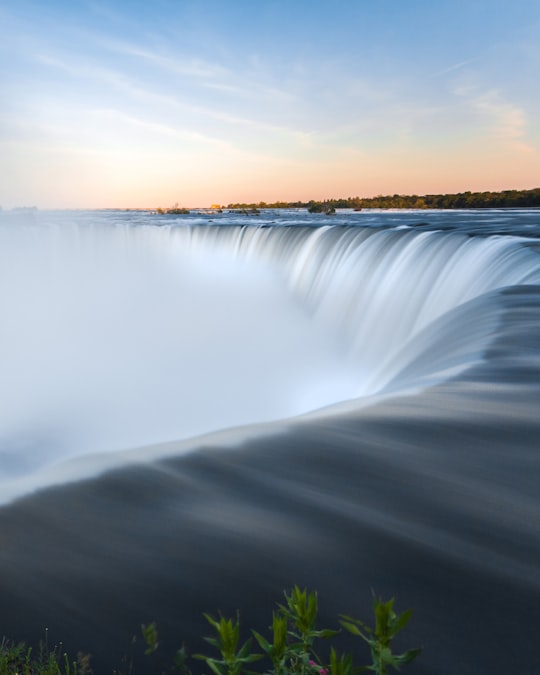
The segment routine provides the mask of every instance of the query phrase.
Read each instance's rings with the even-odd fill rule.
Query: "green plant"
[[[23,642],[14,643],[4,637],[0,645],[0,675],[11,675],[15,673],[19,675],[88,675],[92,672],[89,663],[89,655],[79,653],[76,660],[72,661],[62,648],[62,643],[49,647],[48,632],[46,628],[44,640],[40,641],[37,653]]]
[[[271,634],[269,640],[258,631],[252,632],[263,654],[251,651],[252,640],[248,639],[240,648],[240,624],[238,616],[235,621],[221,617],[217,619],[208,614],[204,615],[216,632],[216,637],[204,639],[219,651],[220,659],[200,654],[194,657],[204,661],[215,675],[250,675],[249,665],[263,658],[272,665],[269,670],[263,671],[271,675],[354,675],[361,671],[370,670],[379,675],[386,675],[390,666],[397,670],[417,657],[421,650],[413,649],[401,654],[393,654],[391,644],[396,634],[406,626],[412,616],[410,610],[398,615],[393,610],[394,598],[386,602],[374,596],[373,605],[375,617],[375,627],[371,628],[358,619],[343,615],[340,622],[343,628],[367,642],[371,650],[372,664],[368,666],[354,667],[352,654],[338,654],[332,646],[328,663],[324,662],[314,648],[317,639],[327,639],[335,636],[339,631],[317,628],[318,600],[316,593],[294,586],[290,593],[285,593],[285,604],[279,604],[272,617]]]
[[[410,609],[397,616],[393,608],[394,604],[394,597],[386,602],[379,598],[373,596],[373,606],[375,617],[375,629],[371,628],[358,619],[342,615],[341,625],[352,634],[360,637],[369,645],[373,662],[371,666],[365,668],[373,671],[378,675],[387,675],[389,666],[398,671],[401,666],[413,661],[421,652],[420,648],[412,649],[398,655],[392,653],[391,644],[394,638],[409,622],[412,614]]]
[[[204,614],[205,618],[215,628],[217,638],[206,637],[205,639],[208,643],[217,648],[221,655],[221,659],[214,658],[198,654],[193,657],[204,661],[216,675],[240,675],[244,670],[245,665],[263,658],[261,654],[250,653],[252,640],[249,639],[239,648],[240,625],[238,617],[234,620],[221,617],[215,620],[210,614]]]
[[[149,624],[141,624],[141,630],[144,641],[147,646],[147,648],[144,653],[147,655],[153,654],[157,650],[159,646],[157,626],[156,622],[153,622]]]
[[[295,586],[289,594],[285,593],[285,604],[279,604],[277,612],[273,613],[272,634],[272,642],[267,641],[259,632],[252,631],[260,647],[272,663],[274,675],[280,675],[288,673],[298,673],[305,675],[312,673],[319,675],[326,671],[314,649],[315,640],[319,638],[327,639],[336,635],[336,631],[328,629],[317,629],[316,624],[318,609],[318,601],[317,594]]]
[[[392,643],[396,635],[409,624],[412,612],[408,610],[398,615],[394,610],[394,598],[385,601],[373,595],[374,628],[353,617],[341,615],[340,623],[342,627],[368,644],[371,652],[372,664],[367,666],[354,666],[352,653],[339,654],[332,645],[326,661],[316,650],[317,640],[333,638],[340,631],[317,628],[318,598],[316,593],[294,586],[289,593],[284,593],[285,602],[278,604],[273,613],[269,639],[253,629],[252,636],[242,643],[240,639],[240,623],[238,613],[235,620],[223,617],[215,618],[209,614],[204,615],[214,630],[215,636],[204,639],[218,651],[218,657],[198,654],[194,658],[204,661],[214,675],[252,675],[252,664],[260,661],[262,666],[257,672],[274,675],[356,675],[361,671],[371,670],[378,675],[387,675],[389,667],[397,670],[414,660],[422,650],[417,648],[398,654],[392,653]],[[22,642],[16,643],[3,638],[0,644],[0,675],[88,675],[92,673],[89,655],[79,652],[76,660],[71,660],[62,648],[62,642],[50,648],[47,628],[37,651]],[[145,655],[153,655],[160,645],[156,622],[141,625],[142,636],[146,646]],[[184,646],[175,653],[173,668],[189,675],[186,650]],[[132,656],[126,661],[127,667],[122,672],[132,673]],[[261,651],[253,651],[254,639]]]

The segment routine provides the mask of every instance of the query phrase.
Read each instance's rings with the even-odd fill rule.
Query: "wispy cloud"
[[[493,90],[476,97],[472,102],[473,106],[486,120],[490,134],[498,141],[509,145],[518,150],[526,152],[533,152],[534,148],[526,142],[528,125],[527,115],[521,107],[513,103],[506,101],[498,91]]]
[[[433,77],[440,77],[462,70],[466,68],[472,64],[480,61],[482,57],[475,57],[470,59],[469,59],[455,63],[435,73]]]
[[[98,86],[108,85],[115,91],[119,91],[139,101],[143,101],[156,106],[161,111],[165,107],[188,112],[199,120],[203,118],[213,119],[228,125],[284,136],[301,141],[305,136],[306,132],[258,118],[239,115],[217,107],[211,107],[196,103],[194,98],[184,99],[182,92],[177,94],[161,92],[158,84],[155,89],[149,89],[145,84],[141,84],[133,80],[122,72],[112,68],[108,68],[82,61],[69,61],[56,55],[40,53],[37,59],[44,65],[61,70],[79,81],[83,79],[90,80]]]
[[[92,114],[99,117],[104,120],[110,120],[117,124],[142,130],[152,135],[161,135],[181,141],[186,141],[192,143],[208,145],[216,149],[230,151],[234,151],[234,146],[225,140],[218,138],[196,131],[183,129],[169,126],[165,124],[154,122],[118,111],[113,109],[95,109]]]
[[[129,56],[133,56],[148,61],[162,69],[170,72],[203,80],[212,79],[218,80],[232,75],[231,71],[222,65],[209,62],[201,58],[187,57],[171,57],[126,41],[97,37],[96,43],[107,50]]]
[[[253,64],[249,63],[239,71],[237,63],[235,68],[216,63],[199,57],[190,57],[180,54],[166,54],[121,40],[101,39],[97,38],[96,42],[105,48],[116,53],[139,58],[155,66],[162,72],[189,78],[199,87],[212,89],[236,96],[258,100],[262,98],[271,99],[293,100],[295,96],[290,91],[267,84],[264,80],[264,74],[262,66],[254,70]]]
[[[534,124],[531,123],[530,106],[512,100],[510,86],[504,90],[498,86],[490,88],[484,87],[478,77],[464,76],[455,80],[452,90],[452,94],[460,103],[462,114],[468,115],[470,121],[469,125],[471,129],[480,127],[480,132],[484,137],[488,137],[494,142],[520,152],[530,153],[535,151],[529,140]]]

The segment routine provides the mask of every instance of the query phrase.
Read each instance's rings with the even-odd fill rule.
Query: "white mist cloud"
[[[243,264],[231,252],[219,253],[211,245],[187,246],[189,238],[181,245],[165,228],[101,228],[89,225],[73,226],[52,222],[50,226],[0,227],[0,369],[3,377],[0,392],[0,473],[32,471],[45,463],[80,454],[110,451],[194,436],[218,429],[288,417],[353,395],[355,386],[348,365],[340,354],[336,338],[314,323],[302,305],[292,297],[277,270],[258,260]]]

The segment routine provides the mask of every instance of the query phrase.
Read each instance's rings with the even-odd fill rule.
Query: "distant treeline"
[[[230,204],[226,207],[232,209],[295,208],[307,208],[315,212],[329,212],[333,209],[342,208],[351,208],[355,209],[372,208],[392,209],[397,208],[428,209],[493,208],[526,207],[540,207],[540,187],[529,190],[508,190],[500,192],[466,192],[454,194],[412,195],[382,195],[369,198],[353,197],[316,201],[302,202],[246,203]]]

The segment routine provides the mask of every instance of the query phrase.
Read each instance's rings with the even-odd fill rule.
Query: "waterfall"
[[[345,401],[369,402],[370,397],[427,387],[480,361],[500,321],[496,292],[509,286],[540,283],[540,257],[519,240],[507,237],[469,237],[464,234],[353,227],[272,227],[200,225],[168,226],[112,224],[96,214],[90,225],[50,221],[0,227],[0,367],[3,381],[0,396],[0,477],[20,479],[69,458],[176,440],[235,426],[285,419]]]

